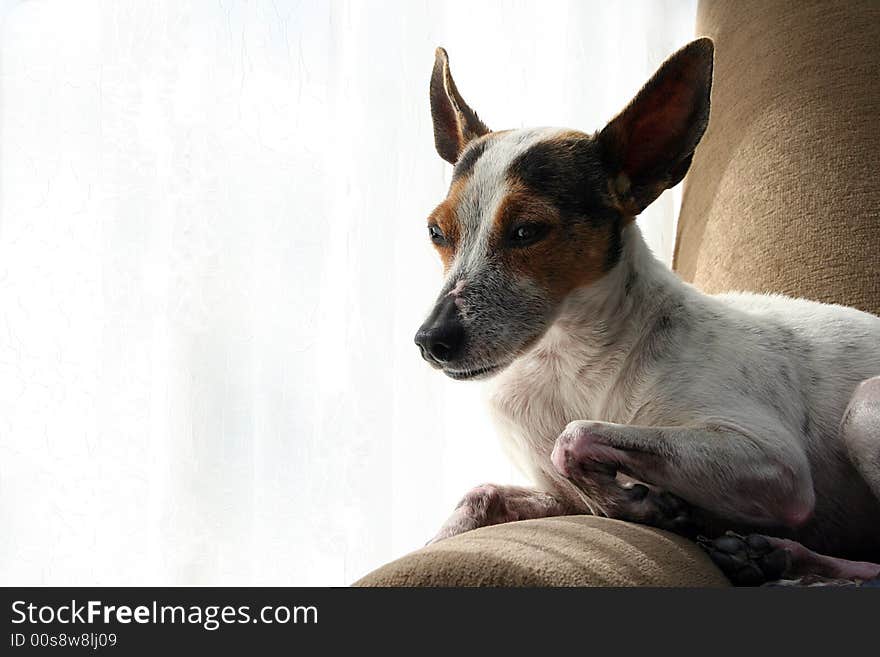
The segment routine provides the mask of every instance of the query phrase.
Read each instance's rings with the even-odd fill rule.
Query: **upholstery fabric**
[[[591,516],[569,516],[518,522],[478,529],[431,545],[384,566],[356,582],[355,586],[658,586],[725,586],[729,583],[697,546],[683,538],[649,527]]]
[[[880,86],[876,83],[880,62],[880,4],[874,0],[785,2],[781,0],[704,0],[698,7],[697,32],[715,39],[716,59],[710,123],[685,183],[674,265],[683,278],[709,293],[735,290],[774,292],[852,306],[880,314],[880,269],[877,265],[880,242],[880,189],[876,177],[880,138]]]

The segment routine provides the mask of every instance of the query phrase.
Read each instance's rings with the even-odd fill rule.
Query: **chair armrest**
[[[683,538],[650,527],[592,516],[567,516],[508,523],[474,530],[423,548],[383,566],[355,582],[355,586],[638,586],[680,587],[729,586],[729,582],[697,545]]]

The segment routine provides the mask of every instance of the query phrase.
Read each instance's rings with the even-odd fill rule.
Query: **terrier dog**
[[[619,115],[594,135],[566,129],[490,130],[462,98],[451,75],[446,51],[438,48],[429,90],[436,149],[454,168],[449,193],[428,218],[428,233],[444,264],[445,280],[432,311],[414,338],[425,360],[454,380],[493,378],[492,409],[501,429],[537,488],[483,485],[466,494],[434,540],[495,523],[566,514],[588,513],[648,524],[702,539],[712,558],[736,584],[795,579],[805,576],[860,581],[880,576],[878,564],[880,554],[880,318],[854,309],[773,295],[731,294],[708,296],[684,282],[651,255],[633,219],[662,193],[684,179],[709,119],[714,49],[711,39],[699,38],[672,55]]]

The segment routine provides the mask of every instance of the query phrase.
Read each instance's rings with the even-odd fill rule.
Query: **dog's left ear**
[[[598,134],[604,163],[612,180],[612,186],[625,210],[635,215],[642,211],[665,190],[680,182],[688,170],[696,147],[708,124],[712,78],[714,46],[710,38],[701,38],[690,43],[671,56],[658,70],[626,108]]]
[[[491,131],[466,103],[459,93],[451,74],[447,53],[443,48],[437,47],[435,54],[435,61],[430,84],[430,102],[436,148],[441,157],[452,164],[456,163],[461,153],[471,140],[486,134]]]

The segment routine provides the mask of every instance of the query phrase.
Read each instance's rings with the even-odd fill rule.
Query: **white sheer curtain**
[[[434,152],[426,91],[436,44],[447,47],[460,90],[492,128],[556,124],[593,131],[619,110],[664,57],[692,37],[695,1],[611,2],[360,2],[208,1],[0,2],[0,584],[180,584],[343,585],[429,539],[465,489],[485,481],[522,481],[507,463],[482,408],[481,385],[452,383],[422,364],[411,339],[440,284],[440,267],[426,237],[425,217],[445,193],[451,170]],[[670,260],[676,200],[669,192],[639,221],[657,253]]]

